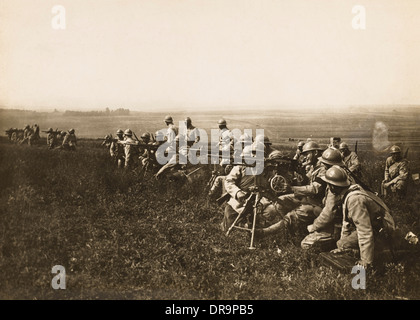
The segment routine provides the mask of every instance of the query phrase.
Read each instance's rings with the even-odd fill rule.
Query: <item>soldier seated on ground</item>
[[[401,148],[395,145],[390,148],[390,157],[386,158],[384,178],[382,182],[382,186],[385,191],[390,191],[395,194],[401,197],[405,196],[406,192],[409,174],[409,164],[407,159],[403,158],[401,152]]]
[[[251,167],[244,165],[235,165],[225,179],[224,186],[228,195],[230,196],[224,211],[224,217],[221,226],[222,231],[227,231],[232,225],[239,214],[244,214],[245,206],[248,201],[253,201],[254,192],[259,192],[261,196],[259,209],[262,210],[258,216],[257,225],[259,228],[268,226],[278,221],[281,217],[275,202],[276,196],[270,186],[269,180],[271,177],[271,171],[266,166],[262,172],[257,174],[258,170],[257,166]],[[264,144],[256,140],[253,145],[253,152],[257,152],[257,150],[264,152],[264,157],[269,156],[264,151]],[[265,166],[268,164],[264,162]]]

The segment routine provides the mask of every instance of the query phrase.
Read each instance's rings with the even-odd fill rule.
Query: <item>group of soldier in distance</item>
[[[298,142],[296,153],[292,156],[275,149],[267,136],[257,134],[254,138],[246,134],[236,137],[228,127],[226,120],[218,120],[219,133],[218,145],[220,161],[212,164],[212,175],[208,185],[208,197],[216,201],[222,208],[224,216],[219,228],[228,236],[235,228],[250,232],[250,248],[254,248],[254,241],[272,238],[279,244],[286,243],[292,236],[304,234],[300,244],[303,250],[314,248],[334,254],[352,252],[358,255],[357,264],[368,269],[386,249],[392,252],[401,244],[403,237],[395,223],[391,211],[384,200],[405,197],[409,176],[409,164],[400,147],[396,145],[389,148],[390,154],[385,163],[384,177],[379,194],[363,182],[363,170],[356,151],[352,151],[347,143],[338,138],[331,138],[330,143],[325,149],[310,138]],[[188,178],[187,164],[181,162],[200,140],[200,133],[188,116],[184,121],[186,130],[180,133],[171,116],[165,116],[164,121],[167,128],[154,133],[144,132],[139,139],[131,129],[118,129],[114,138],[110,133],[103,140],[102,145],[109,149],[109,155],[120,170],[139,170],[144,177],[147,171],[159,181],[162,177],[179,178]],[[47,144],[49,149],[58,148],[74,151],[77,144],[74,129],[64,132],[48,128]],[[18,137],[15,129],[7,131],[10,141],[32,145],[39,137],[34,129],[26,126],[22,135]],[[256,164],[233,161],[233,157],[238,151],[243,159],[255,158],[259,149],[264,155],[264,169],[262,173],[252,174]],[[172,155],[165,165],[158,162],[158,152]],[[169,143],[164,152],[159,147],[165,142]],[[227,158],[220,155],[227,150],[231,156]],[[385,198],[388,194],[397,197]],[[183,140],[185,144],[178,144]]]
[[[75,135],[75,129],[71,129],[66,132],[66,131],[53,130],[53,128],[49,128],[48,130],[41,132],[47,133],[47,143],[48,149],[60,149],[76,151],[77,139]],[[28,123],[23,129],[13,128],[6,130],[6,134],[9,140],[10,141],[16,144],[27,144],[31,146],[39,143],[40,139],[40,130],[39,125],[35,124],[31,127]]]

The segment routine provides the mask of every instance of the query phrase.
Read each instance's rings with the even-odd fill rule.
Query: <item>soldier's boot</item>
[[[288,226],[288,222],[283,219],[278,222],[268,227],[260,229],[255,229],[255,233],[254,234],[255,238],[259,239],[274,235],[281,242],[286,242],[288,239],[289,235]]]

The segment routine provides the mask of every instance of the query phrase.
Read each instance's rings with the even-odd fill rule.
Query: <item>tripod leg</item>
[[[254,242],[256,223],[257,216],[258,204],[260,199],[259,198],[257,194],[255,201],[254,207],[253,224],[252,222],[251,236],[251,240],[249,249],[253,250],[257,248],[254,246]]]
[[[232,230],[236,225],[238,221],[241,217],[241,214],[238,214],[238,215],[232,224],[229,228],[227,232],[226,231],[226,236],[228,236]]]

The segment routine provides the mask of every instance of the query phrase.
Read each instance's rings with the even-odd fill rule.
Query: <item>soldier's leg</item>
[[[221,224],[221,230],[225,232],[227,231],[235,220],[238,214],[229,204],[227,204],[224,211],[224,216],[223,220]]]
[[[319,232],[315,231],[306,236],[301,242],[301,248],[305,250],[307,250],[315,246],[319,246],[322,250],[328,249],[326,250],[332,249],[333,244],[334,246],[333,239],[334,241],[333,236],[330,232]]]
[[[302,204],[302,201],[293,196],[295,195],[293,194],[287,194],[279,197],[275,205],[278,211],[279,212],[284,216],[289,212],[295,209],[300,205]]]
[[[357,232],[358,231],[354,230],[349,234],[347,235],[343,235],[337,242],[337,248],[342,250],[355,249],[359,249],[358,239]]]
[[[319,213],[322,209],[319,207],[311,205],[301,205],[296,209],[291,211],[285,215],[283,219],[267,228],[262,229],[263,232],[259,231],[259,236],[267,236],[275,234],[279,234],[282,238],[287,239],[288,235],[294,233],[299,227],[304,226],[311,224]]]

